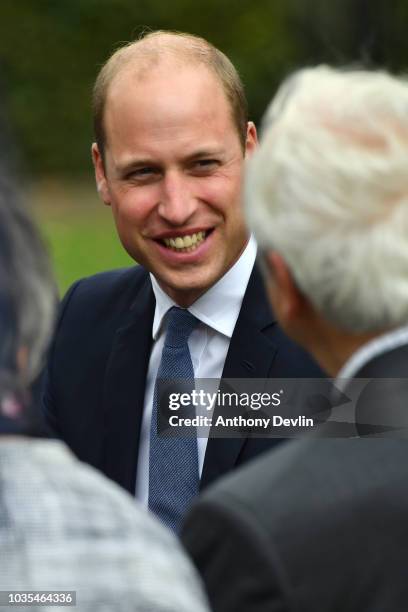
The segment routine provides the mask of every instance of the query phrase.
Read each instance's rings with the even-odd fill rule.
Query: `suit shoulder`
[[[406,520],[408,505],[406,482],[408,475],[407,448],[404,440],[366,439],[304,439],[287,443],[284,447],[266,454],[240,470],[216,483],[202,495],[193,508],[186,531],[185,541],[195,551],[193,537],[198,540],[207,523],[217,530],[210,544],[214,550],[228,533],[232,542],[247,542],[246,555],[252,567],[258,555],[270,555],[272,569],[279,570],[279,584],[282,590],[290,583],[295,609],[311,610],[310,602],[322,602],[318,609],[331,610],[350,593],[360,593],[362,563],[367,582],[376,583],[376,599],[380,603],[369,610],[403,609],[398,601],[389,602],[390,597],[397,600],[401,592],[406,597],[406,578],[400,571],[407,543]],[[257,578],[261,587],[267,583]],[[207,546],[205,554],[212,554]]]
[[[330,530],[336,522],[347,522],[350,518],[350,508],[363,514],[375,503],[377,508],[387,506],[390,499],[398,498],[402,507],[408,508],[408,496],[402,486],[408,476],[408,449],[402,440],[323,439],[307,438],[288,442],[277,449],[268,452],[217,482],[202,494],[202,500],[232,508],[237,512],[258,517],[259,522],[264,524],[267,530],[285,531],[285,526],[289,530],[307,533],[314,521],[330,516],[331,525],[325,526]],[[373,473],[369,479],[365,476],[368,463]],[[389,491],[386,495],[378,496],[378,490]],[[299,503],[303,512],[299,515]]]
[[[63,299],[60,312],[65,311],[68,307],[78,306],[82,308],[94,305],[97,309],[103,305],[116,305],[115,309],[129,306],[132,300],[139,290],[144,284],[148,278],[148,273],[142,266],[135,266],[130,268],[126,268],[103,272],[76,281],[67,291]]]
[[[68,290],[66,296],[74,291],[78,294],[86,294],[88,297],[93,295],[97,298],[112,293],[121,292],[127,288],[135,290],[145,281],[148,276],[148,272],[141,266],[134,266],[132,267],[112,270],[98,273],[89,277],[80,279],[73,284]]]
[[[82,327],[89,324],[92,328],[100,321],[104,325],[114,321],[130,308],[135,300],[142,292],[142,288],[146,286],[146,283],[150,283],[148,272],[139,265],[131,268],[127,268],[104,272],[76,281],[68,290],[64,297],[60,307],[57,329],[60,329],[62,324],[70,326],[79,320]]]

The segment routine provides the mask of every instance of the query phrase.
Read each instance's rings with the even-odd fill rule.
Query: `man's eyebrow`
[[[209,148],[197,150],[187,156],[187,159],[191,160],[201,158],[205,158],[220,157],[223,155],[223,151],[221,149],[217,148],[210,148],[209,146]]]

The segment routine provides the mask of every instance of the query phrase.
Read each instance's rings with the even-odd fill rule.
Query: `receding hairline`
[[[247,106],[242,83],[236,68],[225,54],[203,38],[187,33],[160,30],[150,33],[135,41],[131,42],[115,51],[102,68],[96,80],[94,89],[93,102],[95,135],[98,145],[105,142],[104,125],[104,116],[109,93],[114,82],[130,68],[142,79],[153,69],[167,63],[172,62],[181,66],[203,65],[218,81],[226,96],[243,148],[245,147],[247,114]]]
[[[167,47],[158,47],[146,48],[141,53],[138,47],[128,46],[120,50],[117,60],[113,55],[113,61],[105,87],[104,96],[104,104],[105,110],[109,99],[110,95],[117,83],[129,76],[143,85],[143,81],[154,77],[162,71],[167,71],[167,74],[171,76],[171,71],[179,69],[181,70],[201,67],[213,76],[223,90],[224,90],[223,84],[216,72],[209,63],[180,47],[180,49],[175,49]],[[145,42],[142,40],[133,44],[135,45]],[[122,50],[125,52],[121,55]]]
[[[158,31],[147,35],[120,48],[110,57],[105,66],[107,68],[111,66],[111,75],[113,76],[120,71],[121,67],[133,61],[135,66],[139,64],[142,69],[145,64],[150,65],[155,62],[159,63],[165,58],[171,58],[188,63],[193,63],[208,62],[208,57],[215,52],[222,53],[206,40],[195,35],[173,32]]]

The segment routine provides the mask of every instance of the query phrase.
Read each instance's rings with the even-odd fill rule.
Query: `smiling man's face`
[[[163,290],[181,306],[187,307],[222,277],[236,261],[246,245],[248,237],[242,213],[240,199],[244,165],[244,154],[222,85],[208,69],[200,65],[163,64],[140,76],[127,67],[116,76],[108,91],[104,121],[106,140],[104,165],[95,144],[93,150],[98,190],[103,200],[112,207],[117,230],[124,247],[133,258],[153,273]],[[248,125],[246,152],[250,153],[256,145],[256,132],[253,124]]]

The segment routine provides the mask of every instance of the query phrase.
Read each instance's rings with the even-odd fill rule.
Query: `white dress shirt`
[[[257,248],[254,238],[251,237],[245,249],[233,267],[214,285],[187,309],[201,322],[191,334],[188,343],[194,369],[195,378],[220,379],[223,369],[230,342],[241,307],[242,302],[255,261]],[[152,274],[151,279],[156,302],[152,332],[153,344],[148,367],[142,424],[140,436],[136,486],[136,496],[144,505],[148,506],[150,426],[151,422],[154,387],[159,366],[166,333],[164,318],[170,308],[177,305],[160,287]],[[201,477],[207,443],[207,438],[199,437],[198,442],[199,473]]]

